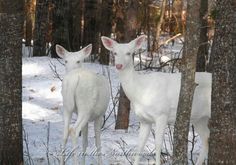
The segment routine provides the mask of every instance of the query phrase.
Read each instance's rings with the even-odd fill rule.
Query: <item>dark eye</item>
[[[118,54],[115,52],[113,52],[113,55],[116,56]]]
[[[129,52],[125,54],[128,56],[130,56],[132,54]]]
[[[81,61],[77,61],[78,65],[80,62]]]
[[[66,59],[65,63],[69,62],[67,61]]]

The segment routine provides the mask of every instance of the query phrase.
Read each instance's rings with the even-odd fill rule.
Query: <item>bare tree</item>
[[[190,126],[190,119],[193,97],[194,91],[196,86],[195,81],[196,60],[199,41],[199,14],[200,0],[187,0],[187,21],[186,26],[185,41],[183,50],[182,65],[181,71],[182,73],[181,86],[180,97],[178,105],[177,114],[174,131],[174,139],[173,160],[173,164],[178,165],[176,164],[187,165],[188,163],[187,155],[189,124]]]
[[[157,24],[156,34],[156,38],[157,42],[155,50],[156,49],[158,48],[160,34],[161,32],[161,26],[164,20],[165,11],[167,0],[163,0],[162,3],[161,8],[160,15],[159,19],[160,18]]]
[[[50,0],[53,2],[51,2],[53,7],[52,12],[52,46],[51,53],[52,57],[58,57],[56,52],[55,49],[55,45],[58,44],[63,45],[67,50],[71,50],[70,45],[69,32],[68,28],[69,14],[69,1],[67,0]]]
[[[112,31],[113,12],[113,1],[109,0],[102,0],[101,13],[101,19],[100,17],[101,22],[100,27],[101,25],[100,31],[101,29],[101,35],[104,36],[110,36]],[[103,47],[101,47],[100,59],[100,63],[108,65],[109,63],[109,54],[108,50],[107,50]]]
[[[100,7],[99,6],[98,0],[85,0],[84,3],[84,19],[83,38],[83,46],[87,45],[91,43],[93,44],[92,56],[91,56],[94,60],[96,54],[98,53],[98,48],[99,48],[98,44],[99,38],[99,26],[98,22],[99,14]]]
[[[230,165],[236,164],[236,82],[236,16],[236,0],[221,1],[223,0],[216,0],[216,16],[215,33],[210,61],[213,75],[212,88],[212,112],[210,124],[209,155],[208,164],[211,165],[219,164]]]
[[[22,79],[21,75],[22,69],[21,62],[22,64],[22,55],[21,53],[22,49],[23,27],[23,22],[24,0],[0,0],[0,66],[0,164],[4,165],[23,164],[23,156],[22,133],[22,103],[21,99],[22,85]]]
[[[36,10],[34,10],[34,6],[35,0],[25,0],[25,25],[26,23],[25,28],[25,41],[26,39],[25,44],[27,46],[31,46],[31,41],[33,38],[33,21],[34,13],[32,13]]]
[[[200,16],[199,14],[201,26],[200,29],[200,44],[198,49],[197,62],[196,69],[198,72],[202,72],[206,71],[206,63],[208,56],[208,38],[207,34],[208,30],[208,15],[207,17],[208,11],[208,0],[201,0],[200,9]]]
[[[48,23],[47,19],[48,17],[48,1],[46,0],[36,0],[36,7],[35,20],[34,37],[33,55],[34,56],[45,56],[46,54],[46,38]]]
[[[171,3],[173,3],[172,16],[173,17],[172,22],[173,20],[176,24],[175,29],[174,27],[174,32],[175,34],[180,33],[184,32],[183,31],[182,15],[183,5],[183,0],[175,0]]]
[[[69,21],[69,30],[70,46],[72,51],[78,51],[82,45],[82,39],[81,41],[82,35],[82,24],[83,6],[83,1],[81,0],[80,1],[76,0],[70,0],[70,5],[69,3],[70,11],[69,9],[70,14]]]

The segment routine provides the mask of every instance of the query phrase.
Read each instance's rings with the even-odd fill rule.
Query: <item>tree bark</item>
[[[69,32],[68,28],[69,12],[69,1],[67,0],[52,0],[53,9],[52,10],[52,41],[51,56],[55,58],[55,57],[59,57],[58,56],[55,50],[55,45],[58,44],[62,45],[64,47],[68,50],[70,51],[71,50],[70,45]]]
[[[70,16],[71,14],[69,21],[70,19],[69,26],[69,30],[70,46],[72,51],[78,51],[82,45],[82,39],[81,41],[82,35],[82,17],[83,1],[81,0],[70,0]]]
[[[206,63],[208,56],[208,35],[207,37],[208,29],[207,15],[208,13],[208,0],[201,0],[200,9],[200,20],[201,24],[200,31],[200,45],[198,49],[197,60],[196,71],[198,72],[202,72],[206,71]]]
[[[236,25],[236,0],[230,0],[226,1],[216,0],[216,15],[215,34],[213,42],[214,43],[212,48],[211,59],[213,79],[212,89],[212,110],[210,124],[210,135],[209,144],[210,148],[209,150],[208,165],[231,165],[236,164],[236,82]]]
[[[183,32],[182,17],[183,4],[183,0],[174,0],[173,3],[172,18],[173,16],[172,20],[175,21],[175,25],[176,25],[174,29],[174,34],[182,33]]]
[[[160,18],[157,24],[156,35],[156,41],[157,41],[155,46],[155,50],[157,50],[159,43],[160,36],[161,30],[161,26],[163,23],[165,13],[166,5],[166,0],[163,0],[162,3],[160,15]]]
[[[0,165],[11,165],[16,164],[23,165],[23,156],[22,133],[22,104],[21,97],[22,79],[21,75],[22,67],[21,65],[22,53],[23,24],[24,0],[12,0],[4,1],[0,0],[0,66]]]
[[[98,44],[99,36],[99,27],[98,20],[99,16],[98,13],[99,9],[98,4],[98,0],[85,0],[84,3],[85,8],[84,13],[84,23],[83,42],[83,46],[85,46],[91,43],[92,43],[93,47],[92,51],[92,55],[91,57],[93,62],[95,59],[95,55],[98,54],[98,50],[99,46]]]
[[[101,19],[102,23],[101,24],[101,36],[110,36],[112,31],[112,27],[113,11],[113,1],[109,0],[102,0]],[[103,47],[101,47],[100,58],[100,63],[105,65],[109,65],[109,51]]]
[[[25,9],[25,18],[26,16],[25,20],[26,24],[25,31],[25,46],[31,46],[32,44],[31,45],[31,41],[33,38],[33,20],[34,4],[33,6],[34,1],[32,0],[26,0]]]
[[[36,9],[35,20],[34,37],[33,55],[34,56],[45,56],[46,54],[46,38],[48,23],[48,2],[45,0],[36,0]]]
[[[180,96],[177,111],[177,116],[175,124],[174,133],[174,139],[173,160],[173,164],[175,165],[179,164],[184,165],[188,164],[187,154],[188,148],[188,137],[190,121],[191,111],[194,91],[196,86],[195,81],[196,60],[199,41],[199,14],[200,0],[187,0],[187,18],[185,38],[182,61],[182,66],[181,70],[182,74]]]

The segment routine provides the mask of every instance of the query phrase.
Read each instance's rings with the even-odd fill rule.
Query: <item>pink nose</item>
[[[119,70],[122,69],[123,65],[121,64],[116,64],[116,68]]]

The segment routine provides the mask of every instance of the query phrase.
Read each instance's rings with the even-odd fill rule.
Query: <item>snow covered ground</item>
[[[61,81],[55,77],[53,70],[50,67],[51,63],[55,66],[60,77],[63,77],[64,71],[64,66],[55,59],[52,59],[48,57],[35,57],[33,58],[23,58],[23,97],[22,95],[23,103],[23,118],[25,134],[24,138],[25,140],[24,145],[25,161],[29,163],[29,159],[33,159],[34,164],[47,164],[47,152],[49,155],[50,163],[54,164],[58,164],[58,159],[60,153],[63,129],[62,107],[61,86]],[[122,148],[128,151],[134,148],[138,140],[137,136],[138,132],[138,122],[132,112],[131,115],[131,120],[130,124],[131,126],[128,132],[122,131],[115,131],[114,128],[115,124],[114,115],[112,114],[106,122],[102,132],[102,153],[106,155],[103,158],[105,164],[127,164],[126,156],[113,156],[111,152],[116,152],[122,154]],[[108,76],[108,71],[110,74],[112,85],[113,97],[115,97],[119,88],[119,83],[115,69],[111,67],[102,66],[98,64],[93,64],[85,63],[83,66],[96,72]],[[90,123],[89,130],[89,145],[88,152],[94,150],[94,138],[93,125]],[[88,164],[96,164],[96,157],[88,156],[87,158]],[[111,100],[107,113],[107,117],[114,106]],[[151,137],[148,144],[152,150],[153,148],[153,139]],[[70,139],[68,145],[68,152],[72,147]],[[79,144],[81,144],[81,137],[79,140]],[[68,160],[68,164],[70,164],[70,160]]]
[[[25,164],[49,164],[58,164],[61,147],[63,128],[61,85],[61,80],[57,77],[52,69],[56,70],[60,77],[62,78],[64,73],[64,66],[56,59],[52,59],[48,57],[23,57],[23,94],[22,98],[23,102],[23,114],[24,136],[24,152]],[[139,124],[137,119],[131,110],[130,123],[129,131],[115,130],[115,122],[114,113],[112,113],[104,125],[101,138],[102,142],[103,161],[104,165],[119,165],[117,164],[123,165],[130,164],[129,161],[133,161],[134,157],[127,155],[130,152],[135,152],[135,148],[138,141],[138,134]],[[117,99],[116,97],[119,87],[119,82],[115,68],[92,63],[85,63],[83,67],[90,69],[95,72],[110,77],[113,99]],[[150,156],[146,156],[141,159],[147,163],[144,164],[153,164],[154,157],[154,136],[151,134],[146,145],[145,152]],[[87,153],[93,152],[95,150],[93,125],[89,124],[89,145]],[[172,148],[170,144],[172,140],[169,133],[171,129],[167,129],[163,146],[163,152],[166,152],[166,148],[170,154]],[[86,157],[86,164],[96,164],[96,157],[91,155]],[[114,106],[113,106],[112,98],[106,114],[106,118],[110,114]],[[71,139],[69,139],[66,152],[69,153],[72,148]],[[194,157],[199,150],[199,141],[195,146]],[[79,149],[81,152],[81,136],[79,139]],[[69,157],[66,164],[71,164],[71,157]],[[73,118],[73,123],[75,120],[75,115]]]

